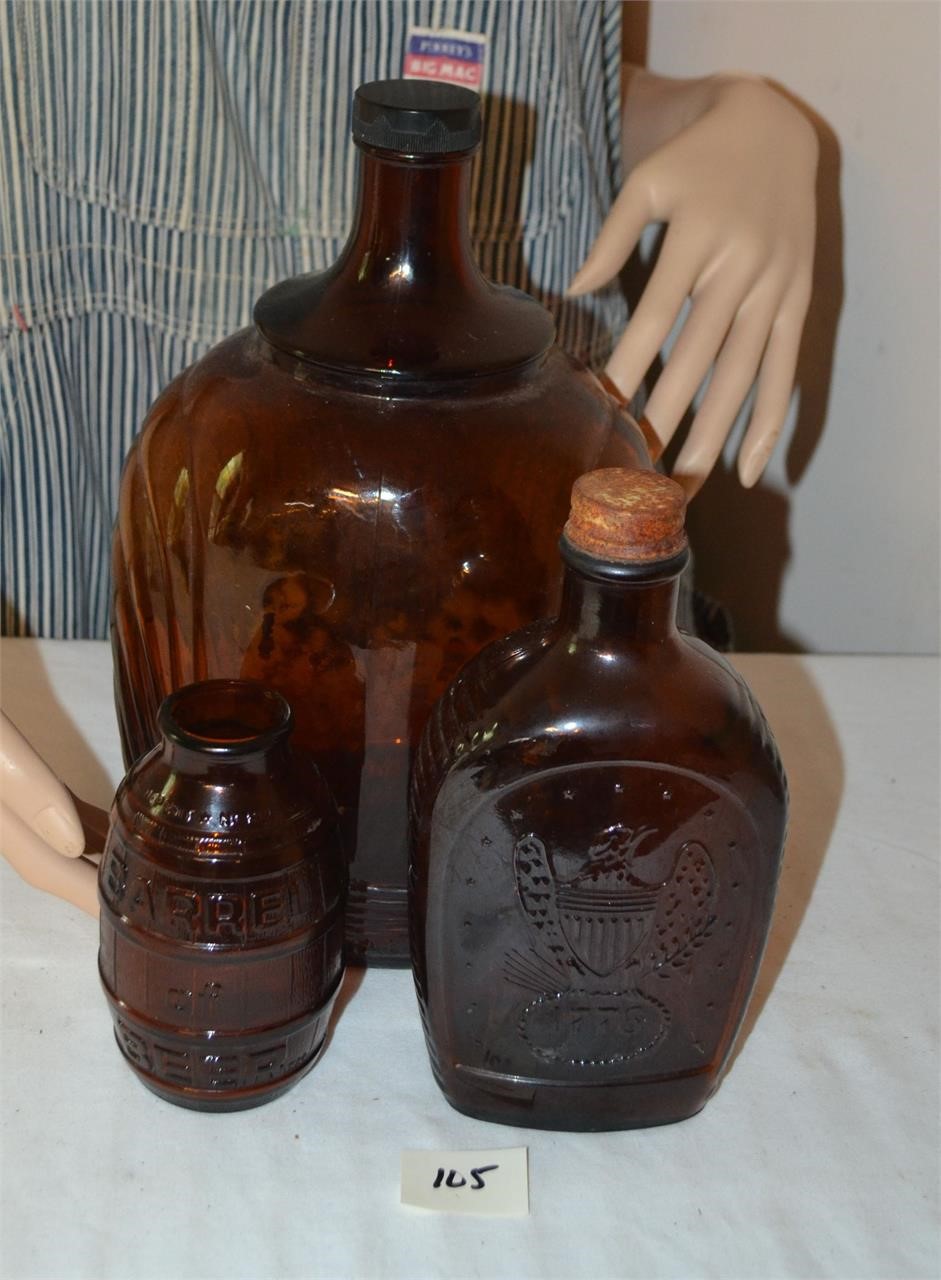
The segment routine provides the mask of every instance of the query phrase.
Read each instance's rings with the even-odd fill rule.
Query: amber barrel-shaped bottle
[[[771,733],[748,688],[723,658],[675,626],[678,577],[686,561],[683,490],[659,474],[606,469],[579,478],[561,547],[565,575],[561,614],[488,647],[465,667],[434,711],[422,741],[413,788],[416,846],[410,879],[415,978],[432,1066],[446,1097],[458,1109],[481,1119],[546,1128],[594,1130],[670,1123],[696,1113],[715,1090],[748,1001],[770,922],[786,826],[786,783]]]
[[[158,716],[162,744],[137,763],[118,790],[98,881],[101,905],[99,966],[120,1050],[141,1081],[163,1098],[193,1109],[225,1111],[254,1106],[281,1094],[311,1068],[321,1050],[342,973],[342,863],[332,802],[315,767],[289,749],[291,712],[281,695],[246,682],[208,681],[185,687],[165,701]]]
[[[349,959],[407,963],[407,793],[413,750],[435,700],[463,663],[490,641],[556,608],[561,577],[554,547],[574,477],[602,462],[649,466],[641,434],[588,371],[554,345],[553,320],[533,298],[485,280],[475,262],[468,229],[472,160],[480,138],[479,98],[468,90],[419,80],[364,85],[356,94],[352,131],[361,155],[358,213],[348,243],[333,268],[275,286],[258,301],[254,326],[224,341],[173,382],[153,407],[125,466],[113,555],[116,696],[127,763],[156,742],[155,716],[162,697],[188,681],[209,677],[255,678],[283,693],[295,710],[298,744],[312,753],[336,797],[350,873],[347,938]]]

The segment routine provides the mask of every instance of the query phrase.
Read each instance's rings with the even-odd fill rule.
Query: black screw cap
[[[367,83],[356,89],[353,102],[352,131],[354,140],[378,148],[411,155],[429,155],[470,151],[477,147],[481,138],[480,98],[475,92],[463,87],[433,81],[392,79]]]

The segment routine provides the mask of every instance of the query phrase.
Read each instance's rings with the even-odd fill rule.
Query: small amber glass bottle
[[[746,684],[718,654],[675,628],[678,577],[687,561],[683,490],[666,476],[609,468],[578,479],[561,547],[565,575],[561,615],[494,643],[467,664],[439,703],[425,732],[413,781],[415,847],[410,878],[412,938],[416,982],[433,1069],[450,1103],[483,1120],[560,1129],[626,1128],[677,1121],[697,1112],[716,1088],[745,1009],[768,932],[786,828],[786,782],[770,731]]]
[[[218,680],[188,685],[165,700],[157,717],[162,743],[134,765],[118,791],[98,880],[101,905],[99,967],[121,1051],[142,1082],[165,1099],[197,1110],[227,1111],[258,1105],[285,1091],[313,1065],[319,1055],[342,974],[342,863],[332,802],[316,768],[289,748],[292,713],[281,695],[251,682]]]

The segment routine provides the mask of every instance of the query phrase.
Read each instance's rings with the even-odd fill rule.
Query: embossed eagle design
[[[666,837],[654,827],[616,824],[603,830],[585,853],[551,850],[534,832],[521,836],[513,847],[513,863],[519,901],[530,925],[534,945],[527,954],[516,950],[507,955],[503,971],[511,982],[537,994],[520,1016],[520,1031],[538,1057],[594,1064],[621,1061],[647,1050],[660,1040],[669,1024],[669,1009],[637,988],[642,979],[666,966],[681,969],[708,935],[715,918],[716,875],[712,860],[703,843],[672,832]],[[611,1052],[612,1037],[618,1041],[620,1050]]]

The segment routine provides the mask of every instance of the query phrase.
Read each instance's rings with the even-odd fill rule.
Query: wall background
[[[782,441],[758,489],[742,492],[730,468],[743,419],[724,458],[724,470],[710,479],[691,510],[700,585],[731,608],[740,650],[801,649],[824,652],[936,652],[938,647],[939,367],[939,5],[928,0],[655,0],[626,6],[627,46],[646,35],[647,65],[658,73],[687,77],[737,67],[772,77],[813,108],[832,131],[822,154],[816,301],[809,320],[800,369],[801,388]]]

